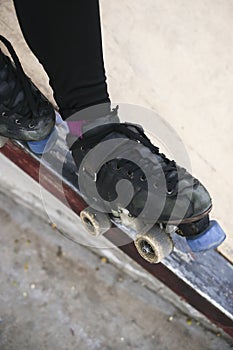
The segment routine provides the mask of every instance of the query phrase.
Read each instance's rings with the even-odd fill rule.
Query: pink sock
[[[67,124],[71,135],[75,136],[82,137],[82,129],[83,125],[87,122],[84,120],[80,120],[76,121],[68,121]]]

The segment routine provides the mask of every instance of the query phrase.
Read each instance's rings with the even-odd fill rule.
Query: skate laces
[[[7,57],[5,58],[9,60],[7,63],[7,81],[9,82],[13,81],[15,84],[9,93],[9,99],[7,105],[10,106],[10,111],[3,112],[1,115],[5,117],[10,116],[17,112],[20,113],[19,117],[21,116],[24,118],[30,118],[31,120],[29,127],[33,127],[33,120],[38,114],[40,99],[36,99],[33,92],[38,93],[36,90],[32,92],[32,86],[29,80],[24,71],[17,55],[13,47],[9,41],[4,37],[0,34],[0,39],[6,47],[12,58],[15,65],[16,70],[13,68],[11,60]],[[25,96],[23,96],[22,100],[18,101],[14,107],[14,105],[17,98],[22,90]],[[16,119],[16,123],[20,124],[20,122]]]
[[[95,132],[95,127],[90,134],[89,131],[83,135],[81,140],[80,138],[71,146],[71,151],[77,149],[77,147],[83,150],[85,149],[89,150],[102,141],[106,137],[111,133],[115,132],[123,135],[132,140],[142,144],[150,150],[152,154],[159,156],[161,160],[160,164],[161,164],[167,184],[167,190],[169,194],[174,192],[174,191],[177,186],[179,179],[188,174],[184,168],[179,167],[179,175],[176,163],[174,160],[170,160],[162,153],[160,153],[159,148],[151,143],[150,139],[146,136],[141,127],[137,125],[128,123],[111,123],[113,124],[108,124],[101,127]],[[124,159],[120,160],[120,158],[117,162],[117,169],[122,167],[127,166],[129,178],[135,172],[142,171],[137,165]],[[143,182],[147,179],[143,176],[139,177]],[[133,132],[132,128],[137,129]]]

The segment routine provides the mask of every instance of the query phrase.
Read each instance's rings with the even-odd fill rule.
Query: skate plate
[[[112,215],[100,213],[92,208],[88,207],[81,212],[80,216],[83,223],[87,230],[91,235],[98,236],[105,233],[110,228],[111,222],[118,227],[130,237],[134,242],[138,253],[146,260],[151,263],[158,263],[171,254],[174,247],[174,243],[171,234],[174,236],[179,228],[174,225],[170,225],[156,224],[147,231],[145,231],[145,224],[130,216],[126,209],[120,209],[120,213],[116,212],[117,215],[112,214]],[[206,251],[211,249],[215,249],[225,240],[226,235],[218,223],[214,220],[211,220],[208,227],[197,235],[185,238],[192,251],[197,253]]]

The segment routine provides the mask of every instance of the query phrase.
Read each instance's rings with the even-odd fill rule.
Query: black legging
[[[99,6],[98,0],[40,0],[36,1],[28,0],[14,0],[17,15],[24,37],[32,51],[36,56],[48,74],[55,99],[59,107],[63,117],[67,117],[73,112],[89,106],[101,103],[109,102],[103,58]]]

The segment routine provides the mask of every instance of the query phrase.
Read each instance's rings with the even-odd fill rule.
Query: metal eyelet
[[[21,125],[21,123],[19,119],[16,119],[15,122],[17,125]]]
[[[167,195],[171,195],[173,192],[173,190],[169,191],[167,191]]]
[[[130,177],[132,180],[133,176],[133,172],[128,171],[127,173],[128,177]]]
[[[29,123],[28,127],[31,129],[35,127],[35,124],[33,123]]]
[[[7,116],[6,112],[2,112],[1,115],[3,117],[7,117]]]
[[[81,151],[84,151],[85,147],[84,149],[84,146],[82,146],[80,147]]]
[[[140,181],[142,181],[142,182],[146,180],[146,177],[144,176],[140,176]]]

